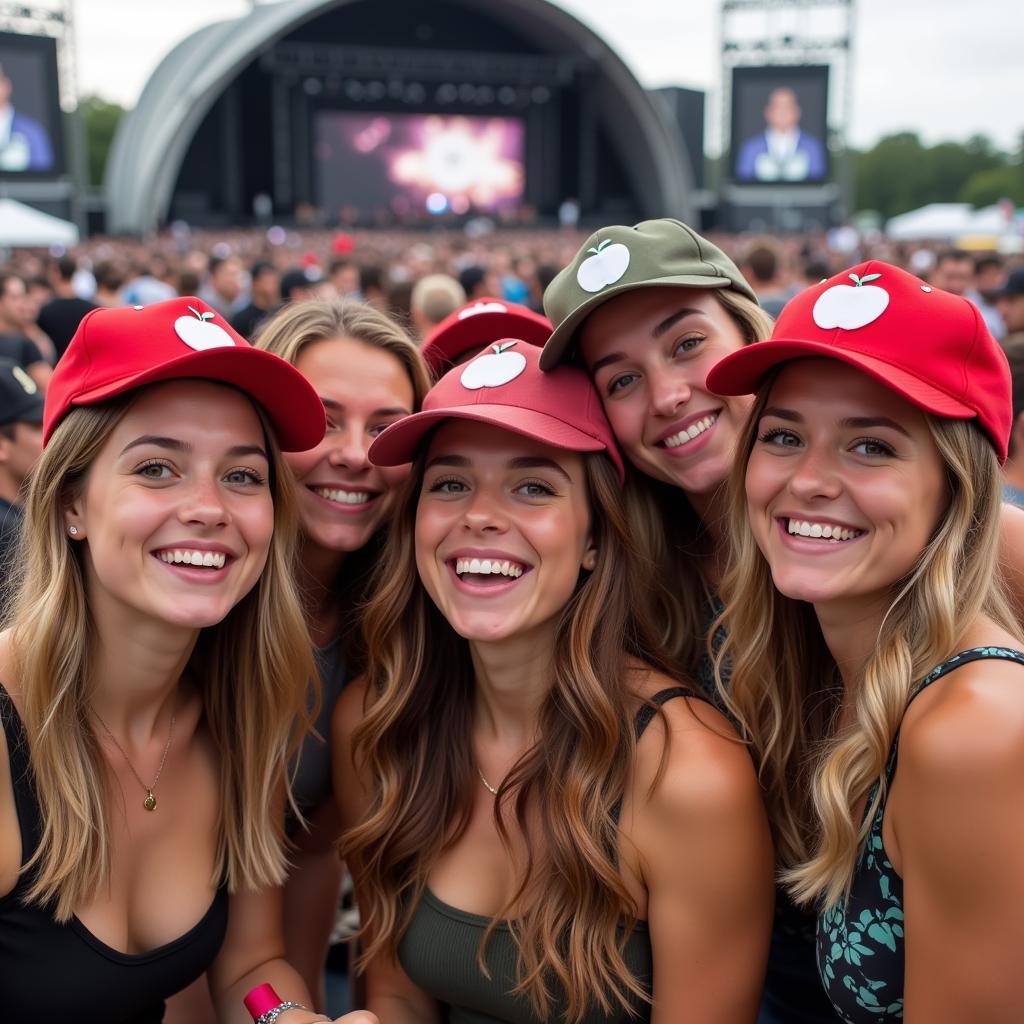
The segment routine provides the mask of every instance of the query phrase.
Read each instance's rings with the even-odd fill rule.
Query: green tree
[[[971,176],[964,185],[959,195],[959,199],[976,207],[991,205],[1007,198],[1012,200],[1017,207],[1024,207],[1024,167],[1017,165],[1007,165],[977,172]]]
[[[106,100],[96,95],[87,95],[80,102],[80,111],[83,118],[90,184],[98,186],[102,183],[109,151],[119,122],[125,111],[120,105]]]
[[[982,135],[974,135],[964,143],[944,142],[931,147],[925,146],[915,133],[903,132],[883,138],[868,151],[852,154],[856,188],[855,205],[858,210],[876,210],[886,218],[935,202],[967,201],[986,204],[1005,196],[1015,198],[1020,195],[1021,157],[1011,157],[999,151],[988,138]]]

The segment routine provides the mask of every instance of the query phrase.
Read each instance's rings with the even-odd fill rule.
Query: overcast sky
[[[930,144],[945,139],[963,140],[980,131],[1007,149],[1015,146],[1024,125],[1024,1],[1013,0],[855,0],[853,112],[847,134],[855,146],[866,146],[892,131],[915,130]],[[583,21],[620,54],[644,86],[683,85],[708,91],[709,140],[714,148],[720,122],[720,21],[718,0],[558,0],[558,4]],[[133,106],[147,78],[165,54],[185,36],[211,22],[244,14],[249,8],[248,0],[76,0],[79,88],[84,93],[94,92],[128,106]]]

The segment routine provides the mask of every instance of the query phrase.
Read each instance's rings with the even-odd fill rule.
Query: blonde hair
[[[431,385],[430,373],[416,345],[405,331],[386,315],[367,303],[344,299],[327,301],[313,300],[288,304],[262,324],[254,341],[255,346],[277,355],[295,366],[303,349],[309,344],[334,338],[345,337],[388,352],[400,362],[412,386],[414,394],[414,408],[418,409]]]
[[[513,848],[499,807],[510,804],[527,846],[527,861],[517,889],[483,935],[478,962],[486,977],[485,947],[494,925],[522,905],[526,909],[507,923],[518,954],[517,994],[526,994],[537,1018],[552,1019],[557,997],[564,993],[567,1020],[579,1022],[596,1003],[603,1013],[634,1010],[650,997],[627,967],[623,952],[638,911],[616,864],[620,829],[616,817],[635,758],[632,712],[637,700],[629,685],[631,657],[661,666],[635,600],[648,569],[633,550],[615,472],[604,454],[584,455],[598,561],[560,614],[550,690],[539,713],[539,737],[499,787],[494,821],[507,851]],[[395,956],[439,855],[467,829],[478,779],[470,747],[474,673],[467,642],[457,635],[427,595],[415,566],[414,526],[425,461],[422,455],[415,464],[377,573],[375,590],[365,617],[373,656],[367,675],[367,708],[353,739],[355,761],[370,781],[370,806],[365,818],[342,836],[341,851],[357,879],[366,945],[362,964],[380,955]]]
[[[20,580],[12,611],[12,641],[41,823],[40,844],[23,870],[30,875],[27,902],[54,905],[54,917],[61,923],[108,881],[111,868],[110,827],[104,792],[105,761],[89,719],[90,667],[95,639],[80,545],[67,539],[63,509],[85,484],[90,466],[139,393],[133,392],[93,406],[73,408],[57,426],[33,472],[22,526]],[[220,623],[202,630],[188,667],[198,680],[207,725],[220,759],[219,814],[213,884],[226,881],[230,891],[279,885],[287,877],[279,796],[289,786],[283,770],[306,725],[306,681],[315,676],[309,640],[291,578],[296,515],[288,473],[265,415],[259,407],[271,462],[270,485],[274,506],[274,529],[266,566],[256,585]]]
[[[731,479],[729,531],[734,547],[721,590],[726,608],[717,623],[729,632],[714,662],[719,692],[754,749],[783,867],[783,878],[797,902],[831,907],[845,898],[860,849],[885,788],[885,763],[913,686],[953,653],[965,625],[983,613],[1014,633],[1018,631],[1002,591],[997,563],[1002,475],[992,445],[973,422],[928,417],[928,425],[946,469],[949,504],[911,572],[892,586],[891,601],[868,660],[856,679],[847,680],[846,693],[854,695],[853,724],[841,737],[833,736],[843,688],[811,605],[786,598],[775,589],[768,564],[758,548],[749,525],[744,487],[746,468],[771,387],[771,378],[761,389],[746,426]],[[852,810],[877,781],[878,789],[861,822],[854,819]],[[731,681],[724,685],[724,667],[731,660]]]
[[[412,413],[418,411],[431,384],[430,372],[419,350],[405,330],[386,315],[369,304],[353,300],[339,300],[297,302],[284,307],[261,327],[254,344],[296,365],[304,349],[311,344],[335,338],[347,338],[389,353],[397,359],[405,372],[413,391]],[[377,561],[390,518],[358,551],[347,556],[334,589],[340,616],[336,629],[341,642],[347,670],[351,676],[360,673],[365,666],[367,651],[362,629],[361,617],[373,569]]]
[[[439,324],[467,301],[466,293],[460,282],[446,274],[430,274],[417,281],[413,287],[410,300],[411,311],[414,316],[418,313],[433,325]]]

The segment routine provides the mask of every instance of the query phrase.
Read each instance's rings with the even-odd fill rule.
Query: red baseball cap
[[[553,331],[551,322],[544,316],[518,304],[495,298],[483,297],[467,303],[448,316],[429,333],[421,348],[422,354],[434,373],[439,375],[450,369],[454,362],[467,351],[505,339],[514,338],[542,348]]]
[[[1012,419],[1011,382],[1006,356],[985,325],[976,307],[968,300],[925,284],[918,277],[882,261],[868,261],[801,292],[783,308],[769,340],[751,345],[722,359],[708,374],[707,387],[719,395],[754,394],[767,372],[784,361],[800,357],[826,357],[840,360],[860,369],[919,407],[938,416],[957,419],[977,418],[1001,459],[1005,462]]]
[[[196,297],[182,297],[146,306],[99,308],[86,313],[47,385],[44,419],[44,444],[71,407],[93,404],[144,385],[181,378],[199,378],[236,386],[260,404],[272,420],[281,447],[286,451],[302,451],[314,447],[324,437],[326,422],[322,402],[305,377],[285,360],[250,345],[219,314]]]
[[[560,449],[579,452],[605,451],[614,464],[621,484],[625,477],[624,463],[594,387],[588,375],[579,367],[563,365],[545,373],[539,367],[541,348],[516,339],[509,339],[490,345],[490,351],[450,370],[426,395],[421,411],[388,426],[370,445],[369,460],[379,466],[401,465],[412,461],[419,446],[429,432],[445,419],[461,419],[491,424]]]

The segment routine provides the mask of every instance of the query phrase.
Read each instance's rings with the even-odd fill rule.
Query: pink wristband
[[[283,1001],[270,984],[264,983],[250,990],[243,1000],[245,1006],[254,1021],[258,1020],[262,1015],[279,1006]]]

